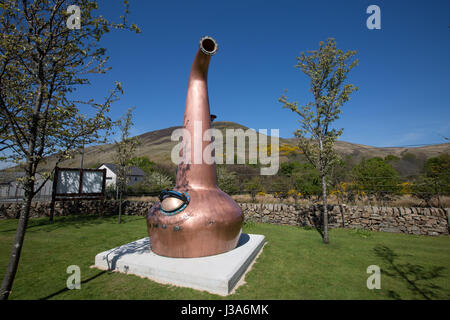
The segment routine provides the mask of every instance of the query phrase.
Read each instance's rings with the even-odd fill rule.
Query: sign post
[[[57,201],[89,200],[101,200],[102,208],[104,203],[106,184],[106,169],[94,169],[72,168],[60,168],[56,167],[53,180],[52,198],[50,208],[50,221],[53,221],[56,200]],[[100,209],[98,213],[100,218],[102,217],[102,209]]]

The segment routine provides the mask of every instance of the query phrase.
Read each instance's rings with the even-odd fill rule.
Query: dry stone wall
[[[378,207],[366,206],[362,207],[354,206],[346,206],[328,205],[329,219],[329,227],[334,228],[344,227],[351,228],[359,228],[376,231],[393,232],[426,235],[449,235],[449,217],[450,209],[428,208],[412,208]],[[321,226],[322,220],[322,206],[307,206],[280,204],[257,204],[248,203],[244,204],[240,204],[245,215],[246,219],[261,222],[309,227],[316,227]]]
[[[329,212],[329,227],[334,228],[344,227],[349,228],[359,228],[378,231],[404,233],[423,235],[449,235],[449,221],[450,209],[428,208],[406,208],[386,207],[331,205],[327,208]],[[311,227],[319,227],[322,222],[322,206],[318,205],[304,206],[299,205],[277,204],[245,203],[239,203],[243,211],[245,219],[249,221],[287,225]],[[71,201],[57,202],[55,206],[55,216],[94,214],[113,215],[118,213],[118,201],[108,200],[103,203],[99,201]],[[124,201],[122,211],[124,215],[145,215],[153,204],[152,202],[136,201]],[[23,204],[19,203],[0,203],[0,218],[18,218]],[[50,211],[50,202],[34,202],[32,206],[31,217],[40,217],[47,216]]]
[[[91,214],[96,214],[111,215],[118,214],[119,210],[119,202],[114,200],[108,200],[103,202],[96,200],[80,200],[78,201],[66,201],[56,202],[54,216],[82,215]],[[125,215],[145,215],[153,204],[152,202],[138,201],[124,201],[122,205],[122,213]],[[18,218],[22,207],[23,203],[18,202],[16,203],[0,203],[0,219],[9,218]],[[34,218],[39,217],[48,216],[50,211],[50,202],[33,202],[30,217]]]

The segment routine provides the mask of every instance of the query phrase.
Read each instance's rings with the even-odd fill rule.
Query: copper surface
[[[166,211],[172,211],[182,206],[183,202],[182,200],[176,198],[170,197],[165,199],[161,202],[161,208]]]
[[[235,248],[240,237],[243,218],[242,212],[240,208],[231,197],[218,188],[215,163],[206,164],[202,156],[202,163],[196,163],[194,157],[198,152],[202,155],[206,147],[210,144],[211,140],[194,143],[194,125],[197,121],[201,121],[201,136],[211,127],[211,119],[207,83],[207,76],[210,59],[217,51],[218,46],[215,40],[209,37],[205,37],[200,40],[200,47],[194,59],[189,78],[183,127],[191,134],[191,148],[190,163],[182,163],[178,165],[175,191],[187,192],[190,197],[189,203],[184,210],[174,215],[164,215],[161,211],[161,203],[157,202],[150,210],[147,216],[147,225],[150,238],[152,251],[159,255],[171,257],[184,258],[207,256],[223,253]],[[165,198],[163,206],[169,208],[175,207],[179,202]]]

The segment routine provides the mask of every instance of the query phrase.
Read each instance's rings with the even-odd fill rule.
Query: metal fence
[[[23,201],[25,194],[22,183],[20,182],[20,178],[24,177],[24,172],[0,172],[0,202],[19,202]],[[45,182],[44,186],[40,190],[33,199],[33,201],[47,201],[51,200],[52,188],[52,184],[50,180],[45,181],[40,175],[36,175],[36,180],[35,191],[39,187]]]

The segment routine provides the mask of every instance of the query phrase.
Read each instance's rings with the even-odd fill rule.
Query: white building
[[[117,168],[115,164],[106,163],[101,165],[98,169],[106,169],[106,188],[110,185],[116,185],[117,177]],[[129,178],[129,182],[128,185],[131,186],[143,180],[145,173],[144,171],[137,167],[131,167]]]

